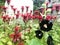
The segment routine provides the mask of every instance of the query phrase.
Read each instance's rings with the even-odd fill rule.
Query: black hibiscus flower
[[[51,20],[48,20],[44,19],[40,22],[42,23],[39,23],[40,27],[41,30],[46,31],[50,31],[52,28],[53,24]]]
[[[47,40],[47,44],[50,45],[54,45],[53,40],[53,38],[49,35]]]
[[[36,33],[36,37],[39,39],[41,39],[43,35],[43,34],[40,30],[36,30],[35,33]]]

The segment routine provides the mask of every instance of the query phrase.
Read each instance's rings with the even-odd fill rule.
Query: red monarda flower
[[[41,16],[39,16],[39,20],[42,21],[43,17]]]
[[[7,0],[8,5],[9,5],[11,0]]]
[[[21,7],[22,13],[24,10],[24,6]]]
[[[56,19],[58,17],[56,16],[52,16],[52,19]]]
[[[21,38],[21,33],[12,33],[14,34],[10,34],[10,38],[12,38],[12,41],[15,42],[19,41],[19,38]]]
[[[17,31],[21,28],[19,26],[15,26],[15,31]]]
[[[11,5],[11,9],[13,9],[13,7],[15,6]]]
[[[28,16],[28,20],[31,19],[32,19],[32,15],[30,13],[26,16]]]
[[[8,7],[3,6],[2,5],[2,9],[4,10],[5,13],[7,8]]]
[[[35,10],[34,13],[34,15],[40,15],[40,12],[37,10]]]
[[[9,15],[4,15],[6,16],[2,16],[4,22],[7,20],[8,16]]]
[[[17,8],[13,8],[14,14]]]
[[[10,15],[4,15],[6,16],[2,16],[4,23],[6,21],[10,21],[11,17],[8,16]]]
[[[46,18],[46,20],[51,20],[52,18],[52,16],[51,15],[47,15]]]
[[[15,36],[14,32],[13,34],[10,34],[10,38],[14,38],[14,34]]]
[[[17,14],[21,13],[19,12],[21,11],[17,11]]]
[[[14,14],[16,15],[16,19],[20,18],[19,17],[19,14]]]
[[[17,8],[13,8],[13,11],[16,11]]]
[[[30,14],[32,14],[32,10],[30,10]]]
[[[26,20],[27,22],[27,17],[29,16],[26,15],[22,15],[24,23]]]
[[[26,12],[28,12],[29,6],[26,6]]]

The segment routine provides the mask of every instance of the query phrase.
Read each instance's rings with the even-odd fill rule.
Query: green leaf
[[[0,40],[0,45],[5,45],[1,42]]]
[[[13,45],[11,41],[9,41],[8,40],[7,45]]]
[[[30,45],[44,45],[39,41],[40,40],[35,38],[31,40],[29,44]]]
[[[2,38],[1,41],[4,43],[8,42],[5,40],[7,39]]]
[[[0,21],[0,25],[4,23],[3,22],[1,18]]]

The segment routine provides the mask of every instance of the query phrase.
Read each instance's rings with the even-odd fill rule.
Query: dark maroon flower
[[[54,45],[52,36],[49,35],[47,41],[47,45]]]
[[[40,39],[44,36],[43,35],[42,31],[38,30],[36,30],[35,33],[36,33],[36,37],[39,39]]]
[[[45,19],[43,19],[39,25],[40,25],[40,29],[43,31],[48,31],[52,30],[52,28],[53,24],[51,20],[50,21]]]

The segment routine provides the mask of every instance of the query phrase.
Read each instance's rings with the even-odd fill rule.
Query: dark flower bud
[[[54,45],[53,40],[53,38],[49,35],[48,39],[47,40],[47,44],[50,45]]]
[[[40,39],[42,38],[43,34],[40,30],[37,30],[36,32],[35,30],[36,36],[39,40]]]

